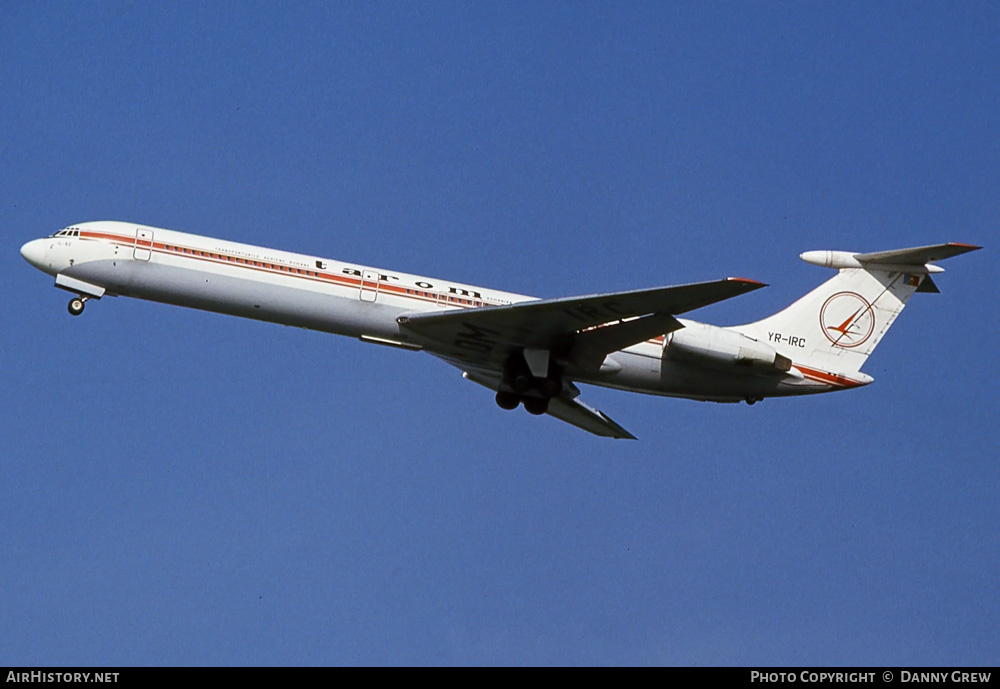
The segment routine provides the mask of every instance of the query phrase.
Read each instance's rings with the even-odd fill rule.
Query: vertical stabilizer
[[[929,274],[944,271],[931,262],[981,248],[964,244],[944,244],[932,246],[865,254],[834,251],[811,251],[800,255],[807,262],[838,269],[836,275],[782,311],[761,321],[731,328],[770,345],[793,361],[831,372],[845,373],[858,372],[888,330],[914,292],[938,291]]]

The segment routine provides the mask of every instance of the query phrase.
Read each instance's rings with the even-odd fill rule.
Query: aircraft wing
[[[600,363],[606,354],[679,328],[680,324],[670,317],[764,287],[764,283],[740,278],[728,278],[723,280],[683,285],[587,296],[527,301],[503,306],[437,312],[404,314],[398,320],[401,329],[407,332],[408,340],[418,344],[431,353],[453,359],[478,363],[503,364],[512,351],[528,348],[546,350],[580,365]]]
[[[407,342],[417,345],[463,371],[464,377],[494,390],[500,389],[504,379],[504,367],[511,355],[529,350],[544,350],[564,367],[563,388],[559,395],[550,399],[547,414],[598,436],[633,439],[633,435],[604,414],[579,400],[580,391],[572,382],[573,373],[598,370],[606,355],[682,327],[673,316],[763,287],[763,283],[737,277],[724,280],[669,287],[569,298],[529,301],[497,307],[405,314],[398,318],[398,323],[407,336]]]

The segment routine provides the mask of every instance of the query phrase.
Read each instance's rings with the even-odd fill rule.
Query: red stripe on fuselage
[[[152,242],[132,236],[83,229],[80,234],[81,239],[106,240],[127,249],[138,247],[171,256],[196,260],[212,264],[243,268],[273,275],[282,275],[295,278],[357,289],[362,289],[362,278],[323,272],[298,266],[254,259],[218,251],[210,251],[156,241]],[[423,303],[440,304],[463,308],[477,308],[500,305],[480,299],[476,300],[454,296],[444,292],[433,292],[413,287],[406,287],[376,280],[370,289]],[[646,343],[660,345],[665,341],[665,335],[649,339]],[[729,278],[737,281],[756,282],[743,278]]]
[[[867,383],[859,381],[846,377],[815,369],[809,368],[799,364],[793,365],[808,378],[829,384],[847,388],[865,386]]]
[[[126,235],[84,230],[79,237],[86,239],[106,240],[125,248],[143,248],[167,255],[197,260],[213,264],[238,267],[273,275],[282,275],[322,283],[328,283],[351,288],[362,288],[362,278],[319,271],[288,264],[245,257],[218,251],[212,251],[156,241],[152,242]],[[460,297],[444,292],[435,292],[391,284],[383,281],[376,281],[371,284],[371,289],[424,303],[441,304],[465,308],[476,308],[495,305],[484,300]]]

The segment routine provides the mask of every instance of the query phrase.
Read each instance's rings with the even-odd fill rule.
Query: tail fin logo
[[[866,342],[874,332],[875,322],[874,312],[870,303],[857,293],[845,291],[836,293],[826,300],[820,310],[820,326],[822,331],[834,346],[845,348],[854,348]]]

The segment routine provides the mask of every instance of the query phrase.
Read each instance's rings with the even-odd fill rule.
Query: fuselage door
[[[375,302],[378,294],[379,278],[379,273],[376,271],[364,270],[362,276],[360,290],[360,300],[368,302]]]
[[[151,230],[137,227],[134,250],[134,258],[137,260],[149,261],[151,255],[151,251],[153,244],[153,234]]]

